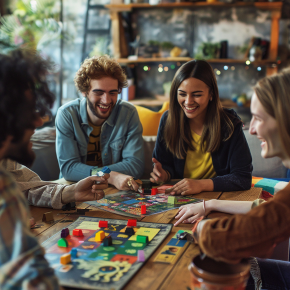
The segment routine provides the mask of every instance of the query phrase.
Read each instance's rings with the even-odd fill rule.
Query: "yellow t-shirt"
[[[199,179],[208,179],[216,176],[216,173],[213,166],[211,154],[210,152],[204,152],[201,150],[200,141],[201,136],[197,135],[195,132],[191,131],[193,139],[194,139],[193,145],[196,149],[195,151],[189,150],[187,152],[186,160],[184,170],[184,178]]]
[[[100,167],[102,166],[101,151],[100,144],[101,126],[96,126],[89,122],[90,126],[93,127],[93,131],[91,133],[89,137],[89,141],[87,151],[87,160],[86,164],[92,166],[96,166]]]

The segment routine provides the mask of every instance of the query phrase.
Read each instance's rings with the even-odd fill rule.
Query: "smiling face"
[[[209,92],[209,87],[202,81],[198,79],[191,77],[192,78],[185,79],[180,85],[177,91],[177,96],[178,102],[183,110],[187,118],[189,119],[190,123],[195,121],[199,122],[203,122],[205,118],[207,110],[208,104],[212,97]]]
[[[119,91],[118,90],[118,80],[114,79],[110,77],[105,77],[100,79],[92,79],[90,83],[90,90],[88,94],[84,94],[87,98],[87,109],[89,117],[91,121],[94,125],[100,125],[109,117],[111,113],[113,108],[117,101]]]
[[[261,142],[261,149],[262,147],[261,156],[264,158],[269,158],[277,156],[284,160],[285,160],[286,156],[282,150],[282,147],[278,131],[278,124],[276,120],[270,115],[266,111],[259,100],[255,92],[252,97],[251,104],[251,109],[252,117],[249,130],[250,134],[255,135]]]

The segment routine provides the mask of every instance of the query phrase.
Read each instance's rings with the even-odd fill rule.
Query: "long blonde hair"
[[[278,129],[283,151],[287,153],[288,157],[290,157],[290,92],[290,68],[288,68],[283,70],[279,73],[268,77],[266,77],[259,81],[254,88],[255,93],[268,114],[272,116],[277,121],[278,125]]]
[[[172,82],[170,93],[170,101],[168,117],[164,129],[164,139],[166,146],[171,153],[178,158],[183,159],[186,157],[187,149],[194,150],[195,149],[192,143],[193,140],[188,119],[185,115],[177,99],[177,90],[183,81],[191,77],[201,80],[209,87],[209,92],[212,98],[208,105],[207,110],[204,127],[201,138],[201,145],[203,150],[209,152],[213,152],[219,149],[220,144],[222,140],[221,131],[222,124],[226,124],[228,135],[225,140],[230,138],[234,130],[234,126],[231,120],[227,114],[223,109],[220,101],[216,79],[212,68],[206,61],[198,60],[194,60],[186,63],[180,67],[176,73]]]

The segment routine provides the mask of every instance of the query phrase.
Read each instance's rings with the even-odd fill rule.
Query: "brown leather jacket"
[[[279,242],[286,240],[290,235],[290,182],[284,189],[276,193],[274,197],[269,201],[262,204],[254,208],[246,214],[239,214],[229,217],[217,218],[207,221],[204,225],[199,236],[199,244],[202,251],[207,255],[217,260],[233,263],[238,262],[240,259],[252,256],[263,258],[270,256],[275,245]]]

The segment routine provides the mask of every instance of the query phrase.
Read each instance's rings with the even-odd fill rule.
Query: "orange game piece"
[[[73,232],[73,236],[83,237],[83,233],[81,229],[74,229]]]
[[[95,237],[95,241],[100,242],[102,242],[105,237],[105,232],[104,231],[100,231],[96,233]]]
[[[142,205],[141,208],[141,215],[144,214],[146,214],[146,205]]]
[[[71,262],[71,254],[65,254],[61,256],[60,259],[60,263],[63,265],[65,265]]]

